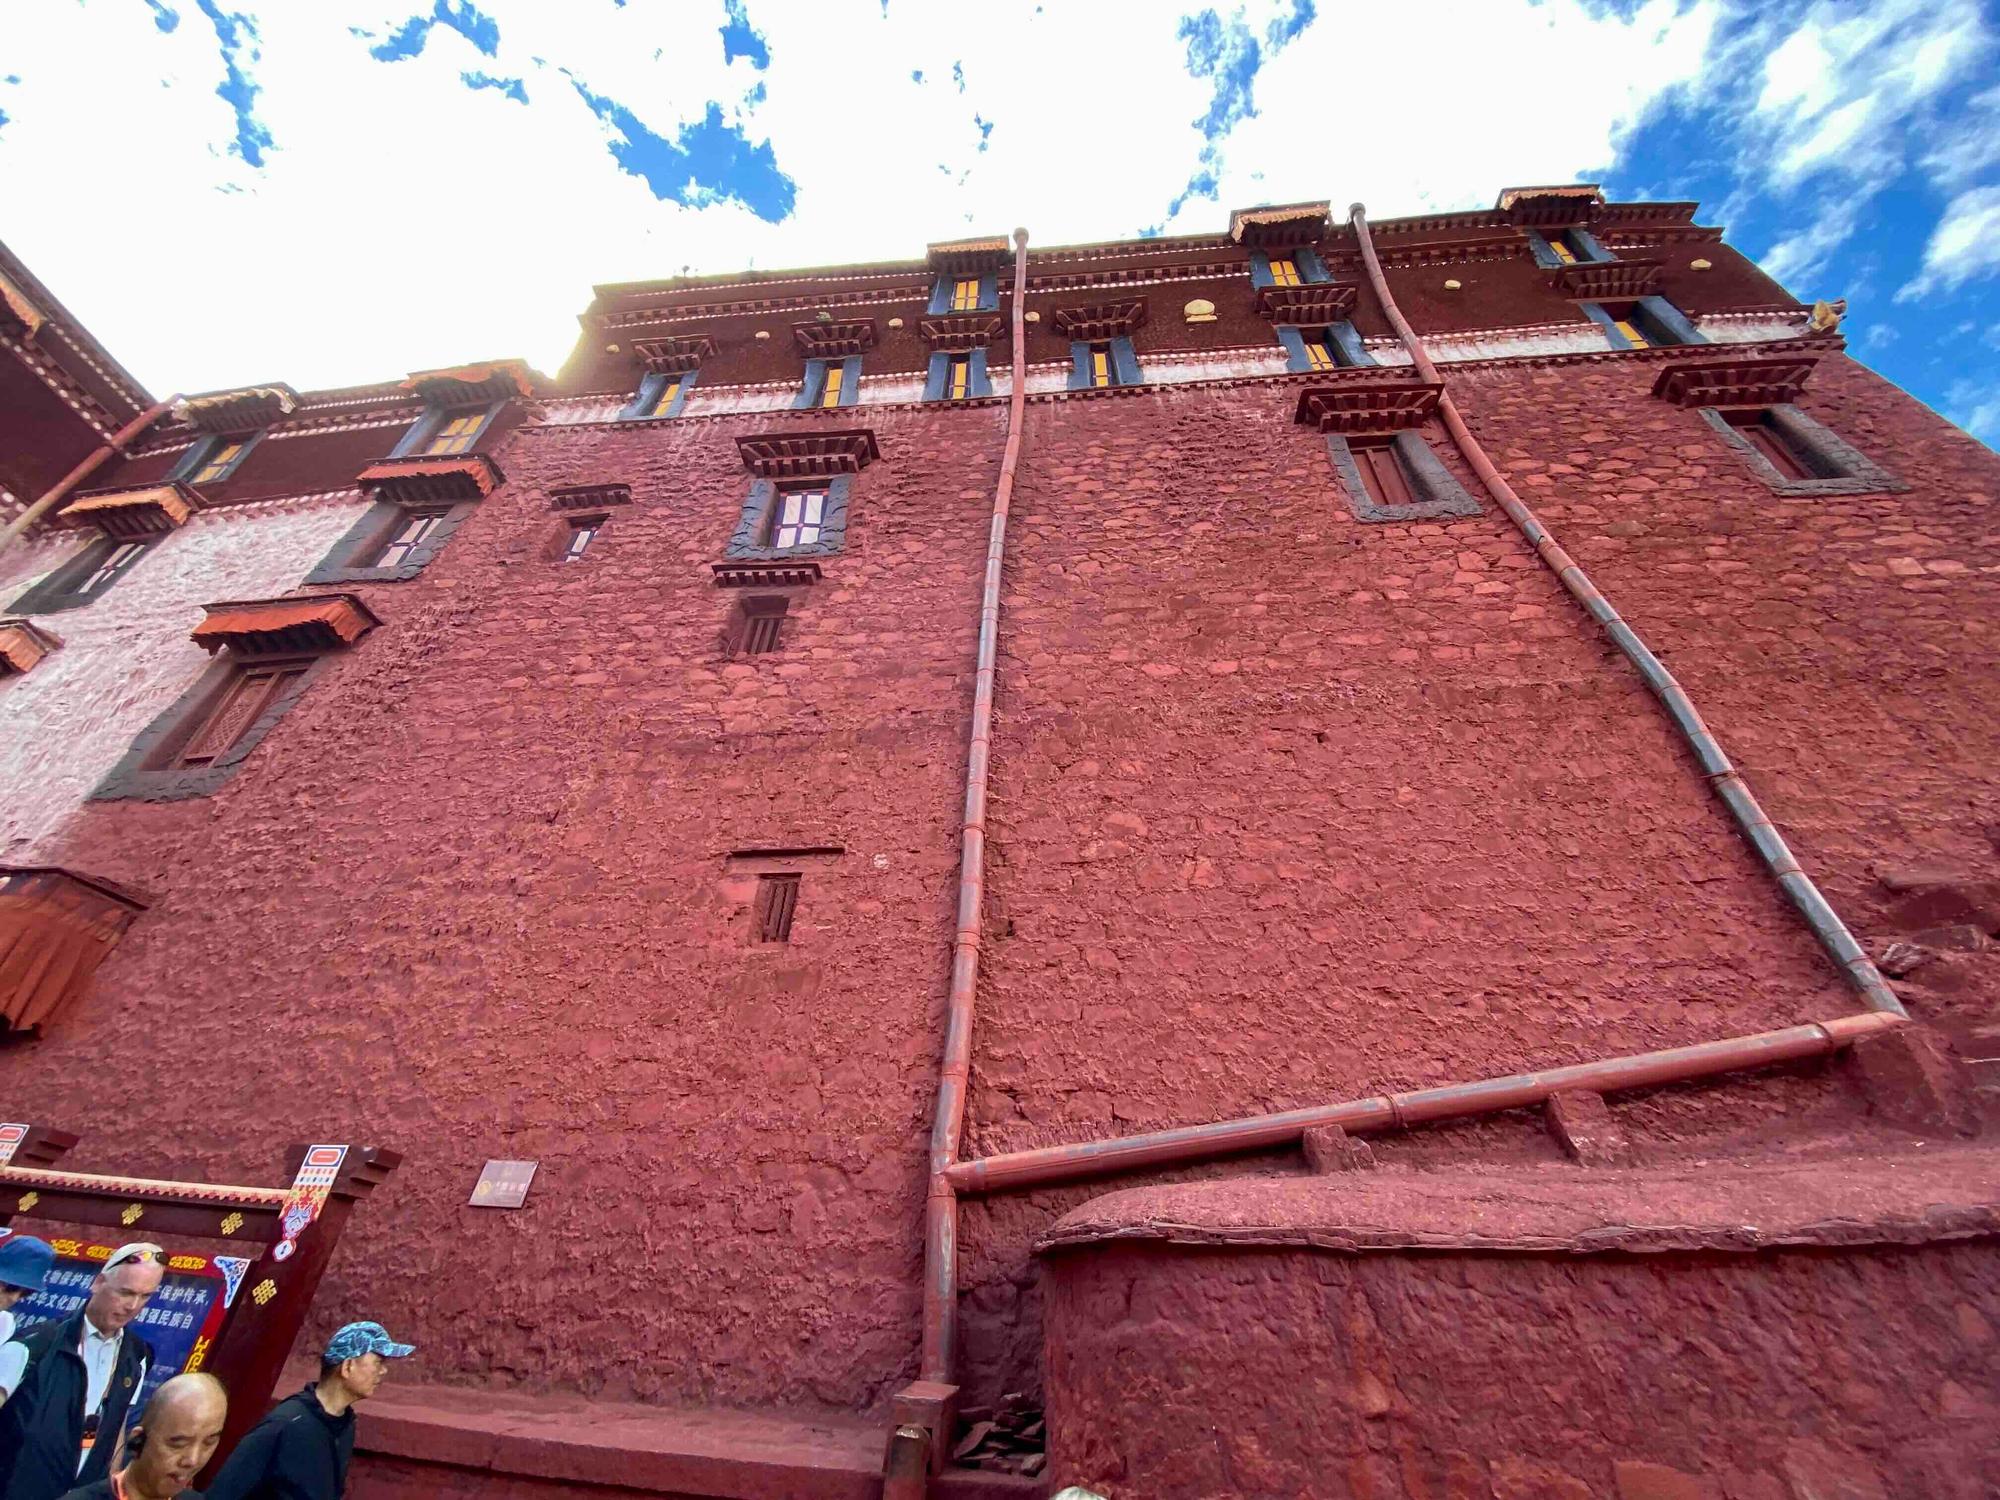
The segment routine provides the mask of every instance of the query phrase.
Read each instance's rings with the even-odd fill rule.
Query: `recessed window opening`
[[[768,654],[779,650],[783,620],[787,609],[786,601],[781,598],[752,598],[743,602],[741,628],[739,634],[739,654],[748,655]]]
[[[1418,500],[1393,438],[1372,440],[1351,440],[1349,447],[1369,496],[1378,506],[1410,506]]]
[[[800,892],[801,876],[795,873],[760,874],[753,916],[753,941],[760,944],[785,943],[789,940]]]
[[[1291,257],[1271,257],[1269,263],[1273,285],[1280,287],[1296,287],[1304,284],[1295,259]]]
[[[565,563],[577,562],[581,560],[609,518],[604,515],[570,517],[567,522],[567,533],[558,560]]]
[[[1112,348],[1108,342],[1089,345],[1091,386],[1101,388],[1110,386],[1114,383],[1113,376]]]
[[[125,542],[113,548],[83,583],[77,592],[90,593],[108,584],[129,567],[145,552],[148,544],[143,542]]]
[[[1566,265],[1577,264],[1580,258],[1566,233],[1557,232],[1546,235],[1546,242],[1559,263]]]
[[[771,529],[767,545],[781,550],[819,543],[829,491],[825,487],[803,487],[780,490],[772,514]]]
[[[229,440],[216,445],[209,455],[189,478],[187,482],[197,485],[216,481],[226,474],[246,446],[248,440]]]
[[[953,355],[949,362],[947,389],[947,398],[953,400],[963,400],[969,396],[971,377],[971,360],[969,355]]]
[[[826,408],[839,407],[846,367],[841,363],[829,361],[825,367],[821,393],[818,405]]]
[[[980,281],[976,278],[956,278],[953,283],[950,305],[950,312],[966,312],[978,310],[980,298]]]
[[[236,745],[277,696],[306,672],[309,662],[246,664],[238,668],[202,723],[188,739],[173,763],[180,768],[196,768],[209,765]]]
[[[644,407],[639,415],[649,418],[656,418],[666,415],[679,395],[685,376],[676,374],[668,377],[661,387],[655,399]]]
[[[426,456],[461,454],[469,450],[483,422],[483,412],[469,412],[451,416],[431,437],[424,450]]]
[[[408,562],[411,554],[437,527],[445,518],[446,511],[435,509],[410,511],[384,544],[372,565],[378,567],[398,567]]]
[[[1789,434],[1777,424],[1767,409],[1740,409],[1723,412],[1724,420],[1782,475],[1788,480],[1799,481],[1828,477],[1798,446]]]

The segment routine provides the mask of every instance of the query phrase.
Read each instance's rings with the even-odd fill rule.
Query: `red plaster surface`
[[[1115,1193],[1063,1221],[1047,1263],[1047,1407],[1056,1482],[1086,1484],[1115,1500],[1257,1500],[1333,1494],[1382,1500],[1975,1500],[2000,1490],[2000,1388],[1992,1374],[2000,1335],[2000,1245],[1991,1154],[1847,1161],[1763,1171],[1358,1173],[1298,1182],[1239,1182]]]

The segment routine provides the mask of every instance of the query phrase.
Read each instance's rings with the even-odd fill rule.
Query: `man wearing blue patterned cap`
[[[387,1371],[388,1361],[414,1354],[414,1346],[394,1342],[379,1322],[356,1322],[341,1328],[329,1341],[322,1356],[319,1379],[277,1405],[237,1446],[206,1493],[209,1500],[337,1500],[342,1494],[354,1444],[355,1405],[375,1393]]]

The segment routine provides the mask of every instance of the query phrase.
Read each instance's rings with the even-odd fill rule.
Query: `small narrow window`
[[[668,414],[680,392],[684,376],[676,374],[668,377],[661,387],[655,399],[651,402],[645,405],[639,415],[649,418],[661,417]]]
[[[1292,257],[1272,257],[1269,262],[1273,285],[1280,287],[1296,287],[1304,284],[1296,262]]]
[[[800,892],[801,876],[794,873],[760,874],[754,911],[754,941],[761,944],[788,943]]]
[[[401,567],[410,561],[410,555],[439,525],[445,518],[446,511],[433,509],[407,512],[385,543],[370,566],[381,567]]]
[[[601,515],[584,517],[574,517],[567,520],[568,531],[558,560],[565,563],[581,561],[608,518]]]
[[[1369,496],[1378,506],[1389,507],[1408,506],[1416,502],[1409,479],[1393,440],[1350,443],[1351,452]]]
[[[1653,347],[1653,342],[1640,327],[1636,315],[1629,314],[1622,318],[1613,318],[1614,326],[1630,343],[1633,347]]]
[[[1110,343],[1097,343],[1090,346],[1090,361],[1091,383],[1093,387],[1109,387],[1114,383],[1112,352]]]
[[[965,400],[970,393],[971,375],[971,360],[969,355],[954,355],[949,362],[947,389],[948,400]]]
[[[209,765],[236,745],[277,696],[306,672],[308,663],[294,663],[246,665],[237,669],[206,718],[189,738],[174,762],[177,767],[195,768]]]
[[[1547,235],[1546,242],[1559,263],[1563,265],[1577,264],[1579,258],[1564,232]]]
[[[1783,476],[1790,481],[1810,480],[1824,477],[1806,458],[1787,433],[1774,422],[1768,409],[1747,409],[1724,412],[1724,420]]]
[[[757,655],[775,653],[780,647],[783,622],[788,604],[783,597],[756,597],[743,601],[740,628],[738,634],[738,655]]]
[[[954,280],[950,303],[950,312],[965,312],[978,310],[980,299],[980,281],[976,278],[959,278]]]
[[[199,466],[188,478],[188,482],[195,485],[215,482],[227,474],[246,447],[248,440],[227,440],[217,444]]]
[[[779,491],[768,544],[781,550],[818,543],[824,519],[828,492],[825,488],[799,488]]]
[[[822,389],[818,405],[824,408],[832,408],[840,405],[845,369],[842,363],[829,361],[825,367]]]
[[[1332,348],[1330,338],[1324,330],[1309,332],[1304,342],[1305,351],[1309,368],[1315,370],[1328,370],[1338,367],[1339,363]]]
[[[424,450],[425,455],[453,455],[468,451],[483,422],[483,413],[471,412],[450,416],[430,439]]]
[[[108,585],[132,565],[146,551],[148,544],[143,542],[124,542],[112,548],[76,590],[80,594],[91,594]]]

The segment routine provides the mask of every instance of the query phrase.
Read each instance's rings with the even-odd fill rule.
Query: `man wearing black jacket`
[[[158,1245],[134,1244],[115,1250],[95,1279],[86,1305],[67,1318],[30,1327],[0,1349],[0,1387],[10,1392],[0,1410],[0,1500],[51,1500],[108,1475],[123,1432],[127,1413],[145,1378],[153,1353],[146,1341],[127,1327],[158,1289],[164,1274],[164,1256]]]
[[[414,1354],[414,1346],[394,1342],[378,1322],[357,1322],[342,1327],[325,1346],[319,1380],[278,1404],[238,1445],[206,1492],[207,1500],[337,1500],[342,1495],[354,1444],[355,1405],[375,1393],[388,1369],[387,1361]]]

